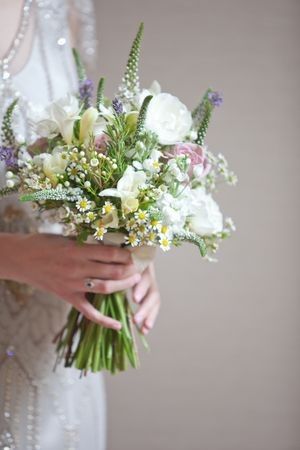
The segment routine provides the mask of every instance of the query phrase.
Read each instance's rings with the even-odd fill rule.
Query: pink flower
[[[95,147],[95,150],[101,153],[105,153],[107,149],[107,145],[109,141],[109,137],[103,132],[95,137],[94,143]]]
[[[206,148],[197,144],[191,143],[178,143],[172,146],[166,156],[173,158],[183,155],[187,156],[190,160],[190,165],[188,173],[190,177],[194,174],[197,178],[201,178],[205,176],[210,172],[211,166],[206,155]]]

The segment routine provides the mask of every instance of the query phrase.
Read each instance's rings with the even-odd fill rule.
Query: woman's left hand
[[[139,305],[137,311],[134,316],[134,320],[141,330],[141,331],[145,336],[152,329],[156,320],[160,307],[160,295],[158,287],[156,280],[154,267],[153,262],[142,274],[141,280],[134,286],[133,291],[133,301]]]

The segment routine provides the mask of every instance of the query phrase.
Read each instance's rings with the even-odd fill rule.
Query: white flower
[[[168,162],[168,166],[169,170],[166,177],[168,180],[168,173],[173,175],[172,176],[178,181],[181,182],[187,181],[189,179],[188,174],[180,170],[180,169],[178,166],[176,159],[170,159]]]
[[[91,201],[90,201],[85,197],[81,198],[80,197],[76,203],[76,205],[77,209],[81,212],[89,211],[92,205]]]
[[[160,247],[163,251],[167,251],[170,250],[171,242],[168,238],[169,237],[163,236],[160,239],[159,244],[160,242]]]
[[[55,186],[57,183],[57,175],[64,173],[68,163],[68,161],[63,155],[63,151],[61,147],[56,147],[51,154],[43,154],[39,155],[40,159],[34,157],[34,161],[38,164],[42,164],[43,170],[45,174]]]
[[[104,235],[107,231],[107,229],[103,227],[97,227],[95,232],[94,235],[93,235],[96,240],[103,240]]]
[[[162,218],[162,222],[169,227],[170,234],[182,232],[186,222],[186,219],[189,213],[189,204],[183,196],[174,198],[170,193],[164,193],[158,201],[158,206],[161,212]]]
[[[190,230],[202,236],[209,235],[216,233],[221,232],[223,228],[223,219],[222,214],[217,203],[213,200],[210,194],[207,194],[203,188],[197,188],[190,191],[191,195],[191,209],[194,210],[190,218]]]
[[[139,243],[140,242],[139,239],[138,235],[134,232],[130,232],[127,237],[126,235],[125,238],[125,243],[131,245],[133,247],[137,246]]]
[[[145,172],[141,171],[135,171],[132,166],[128,166],[124,173],[122,177],[117,184],[117,188],[106,189],[102,191],[99,195],[103,197],[108,196],[121,198],[122,206],[125,213],[132,212],[138,209],[138,202],[137,198],[139,194],[139,189],[144,186],[146,180],[146,176]]]
[[[162,155],[162,152],[159,151],[154,149],[151,153],[149,157],[143,163],[143,168],[148,171],[152,173],[155,173],[160,171],[160,165],[159,160]]]
[[[158,81],[154,80],[151,85],[148,89],[144,89],[138,94],[137,98],[137,102],[140,107],[141,107],[143,102],[146,97],[150,95],[155,96],[161,93],[161,87]]]
[[[159,142],[163,145],[170,145],[183,140],[190,130],[192,125],[192,117],[186,106],[176,97],[167,93],[160,93],[152,98],[148,108],[146,117],[145,128],[154,132],[158,135]]]
[[[80,118],[79,113],[80,111],[78,99],[69,93],[68,95],[52,103],[41,113],[40,117],[37,121],[37,114],[33,119],[35,122],[37,134],[44,137],[54,137],[59,131],[67,144],[71,144],[73,135],[73,129],[75,121]]]

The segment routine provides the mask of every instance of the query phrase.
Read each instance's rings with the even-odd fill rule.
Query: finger
[[[109,263],[111,264],[90,261],[86,264],[82,266],[82,272],[79,276],[81,278],[85,277],[86,278],[98,278],[108,280],[118,280],[127,278],[137,273],[137,267],[133,264],[121,264]]]
[[[74,305],[85,317],[91,321],[103,326],[106,328],[111,328],[115,330],[119,330],[122,328],[122,324],[118,321],[102,314],[94,308],[92,304],[83,297],[79,295],[78,299]]]
[[[157,292],[155,291],[150,291],[146,297],[144,299],[141,305],[138,309],[134,317],[134,320],[136,324],[140,325],[142,324],[152,308],[159,302],[159,297]]]
[[[160,304],[156,304],[149,313],[144,322],[142,326],[141,330],[143,334],[148,334],[148,333],[153,327],[157,318],[158,313],[160,308]]]
[[[85,244],[79,248],[79,252],[81,257],[83,256],[91,260],[109,263],[129,264],[132,263],[132,258],[131,254],[128,249],[111,246],[103,245],[99,245]]]
[[[111,280],[93,279],[89,279],[88,281],[90,285],[88,287],[86,283],[87,280],[82,280],[82,284],[77,288],[81,292],[88,292],[106,294],[110,294],[114,292],[122,291],[130,288],[134,286],[140,279],[140,274],[135,274],[131,276],[121,280]]]
[[[144,297],[145,297],[151,286],[151,282],[150,275],[148,269],[146,269],[142,274],[141,281],[134,287],[133,292],[133,301],[137,303],[140,303]]]

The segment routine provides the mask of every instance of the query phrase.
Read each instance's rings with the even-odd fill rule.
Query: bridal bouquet
[[[52,219],[63,225],[65,236],[75,236],[80,241],[127,246],[131,248],[134,260],[144,269],[153,256],[153,251],[158,247],[165,251],[184,242],[195,243],[203,257],[211,259],[221,240],[229,236],[234,227],[230,219],[223,220],[222,213],[211,195],[221,179],[233,185],[237,181],[223,155],[213,155],[205,146],[205,137],[213,110],[223,102],[219,93],[208,88],[199,104],[192,113],[176,96],[161,91],[160,85],[155,80],[149,89],[141,89],[139,84],[138,65],[143,27],[142,23],[133,43],[122,82],[113,101],[104,96],[104,78],[100,79],[93,107],[93,84],[87,77],[78,53],[73,50],[79,79],[79,92],[75,95],[70,94],[46,107],[39,115],[31,118],[36,138],[32,143],[18,142],[12,130],[13,113],[18,101],[13,102],[7,110],[3,120],[0,159],[6,163],[6,188],[1,190],[2,195],[17,191],[20,195],[20,200],[33,202],[42,214],[53,215]],[[107,369],[113,373],[126,368],[128,361],[134,368],[139,365],[134,335],[131,306],[124,291],[109,295],[90,295],[89,299],[100,312],[121,321],[123,328],[119,331],[104,328],[87,320],[74,308],[70,311],[66,325],[56,338],[58,360],[64,360],[65,366],[74,366],[85,372]]]

